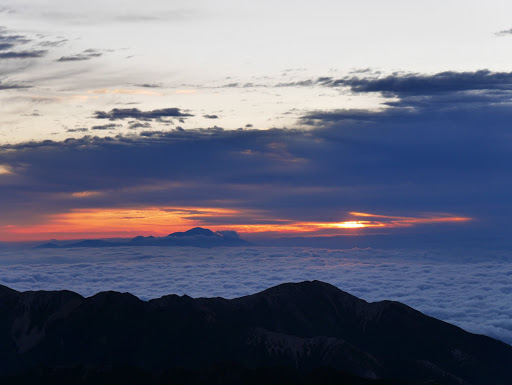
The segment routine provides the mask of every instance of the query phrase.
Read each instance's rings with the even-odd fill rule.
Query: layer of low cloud
[[[106,290],[128,291],[144,299],[154,298],[172,293],[197,297],[210,297],[221,296],[229,298],[250,294],[284,282],[318,279],[331,283],[343,290],[369,301],[389,299],[405,303],[427,314],[457,325],[471,332],[485,334],[512,344],[512,283],[512,259],[507,255],[489,253],[479,256],[446,254],[438,251],[420,252],[397,250],[354,249],[334,250],[299,248],[265,248],[257,247],[201,249],[193,248],[151,248],[138,248],[41,250],[12,251],[0,253],[0,265],[3,272],[0,283],[18,290],[72,290],[87,296]]]

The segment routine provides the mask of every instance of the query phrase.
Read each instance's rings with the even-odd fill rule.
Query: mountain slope
[[[82,366],[93,368],[109,366],[136,368],[154,373],[178,368],[195,371],[219,364],[231,363],[245,368],[288,367],[304,376],[315,368],[326,367],[367,378],[392,378],[423,383],[434,381],[439,384],[500,385],[510,384],[512,376],[512,347],[488,337],[468,333],[457,327],[427,316],[401,303],[389,301],[368,303],[325,283],[315,281],[280,285],[256,294],[230,300],[219,298],[199,298],[171,295],[145,302],[128,293],[104,292],[87,299],[69,291],[51,292],[19,292],[0,286],[0,374],[25,373],[38,367],[61,368]]]

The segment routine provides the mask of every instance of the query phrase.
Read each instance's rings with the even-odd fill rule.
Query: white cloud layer
[[[122,248],[45,250],[12,250],[0,252],[0,283],[17,290],[73,290],[87,297],[103,290],[128,291],[145,300],[169,294],[185,294],[195,297],[212,297],[219,296],[230,298],[254,293],[280,283],[318,279],[333,284],[341,289],[368,301],[390,299],[405,303],[427,314],[459,326],[471,332],[485,334],[512,344],[512,257],[505,255],[490,255],[478,257],[448,257],[442,253],[364,249],[334,250],[299,248],[272,248],[256,247],[203,249],[191,248],[128,247]]]

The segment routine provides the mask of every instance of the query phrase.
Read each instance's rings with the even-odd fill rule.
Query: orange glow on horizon
[[[5,174],[12,174],[12,173],[11,169],[7,166],[3,165],[0,165],[0,175]]]
[[[197,208],[185,207],[159,208],[149,207],[151,208],[105,209],[75,209],[67,213],[56,214],[50,217],[48,222],[39,225],[23,227],[19,226],[5,226],[5,233],[9,234],[9,239],[5,235],[1,237],[5,240],[36,240],[53,238],[66,239],[74,239],[88,237],[96,238],[115,237],[127,237],[137,235],[154,235],[163,236],[175,231],[182,231],[201,225],[197,223],[204,218],[231,216],[237,215],[239,211],[230,209],[212,208]],[[79,193],[78,197],[88,196],[88,192]]]
[[[348,220],[336,222],[305,222],[274,218],[257,211],[219,208],[191,207],[147,207],[145,208],[85,209],[75,209],[69,212],[52,215],[42,224],[30,226],[16,226],[12,225],[0,227],[0,240],[11,241],[39,240],[56,238],[61,239],[130,237],[138,235],[164,236],[176,231],[184,231],[197,226],[206,227],[216,230],[234,230],[241,233],[268,233],[280,236],[304,234],[315,235],[347,235],[346,230],[355,235],[365,235],[364,229],[378,228],[385,229],[428,224],[465,222],[472,219],[446,214],[438,214],[420,217],[390,216],[350,211]],[[101,193],[93,191],[84,191],[71,194],[76,198],[88,198]],[[239,223],[241,218],[246,218],[246,223]],[[357,221],[357,216],[365,219]],[[345,233],[335,232],[344,229]],[[220,218],[222,224],[218,224]]]

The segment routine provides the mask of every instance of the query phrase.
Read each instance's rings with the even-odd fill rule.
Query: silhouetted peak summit
[[[196,227],[191,229],[184,232],[175,232],[171,234],[167,235],[170,237],[177,237],[196,236],[203,236],[214,237],[218,237],[219,235],[208,229],[203,228],[199,227]]]
[[[368,304],[367,302],[339,289],[333,285],[315,280],[313,281],[306,281],[294,283],[284,283],[267,289],[255,294],[238,298],[239,301],[264,300],[271,302],[277,301],[285,303],[295,302],[303,304],[314,302],[311,304],[318,304],[319,301],[332,303],[336,302],[349,304]]]

